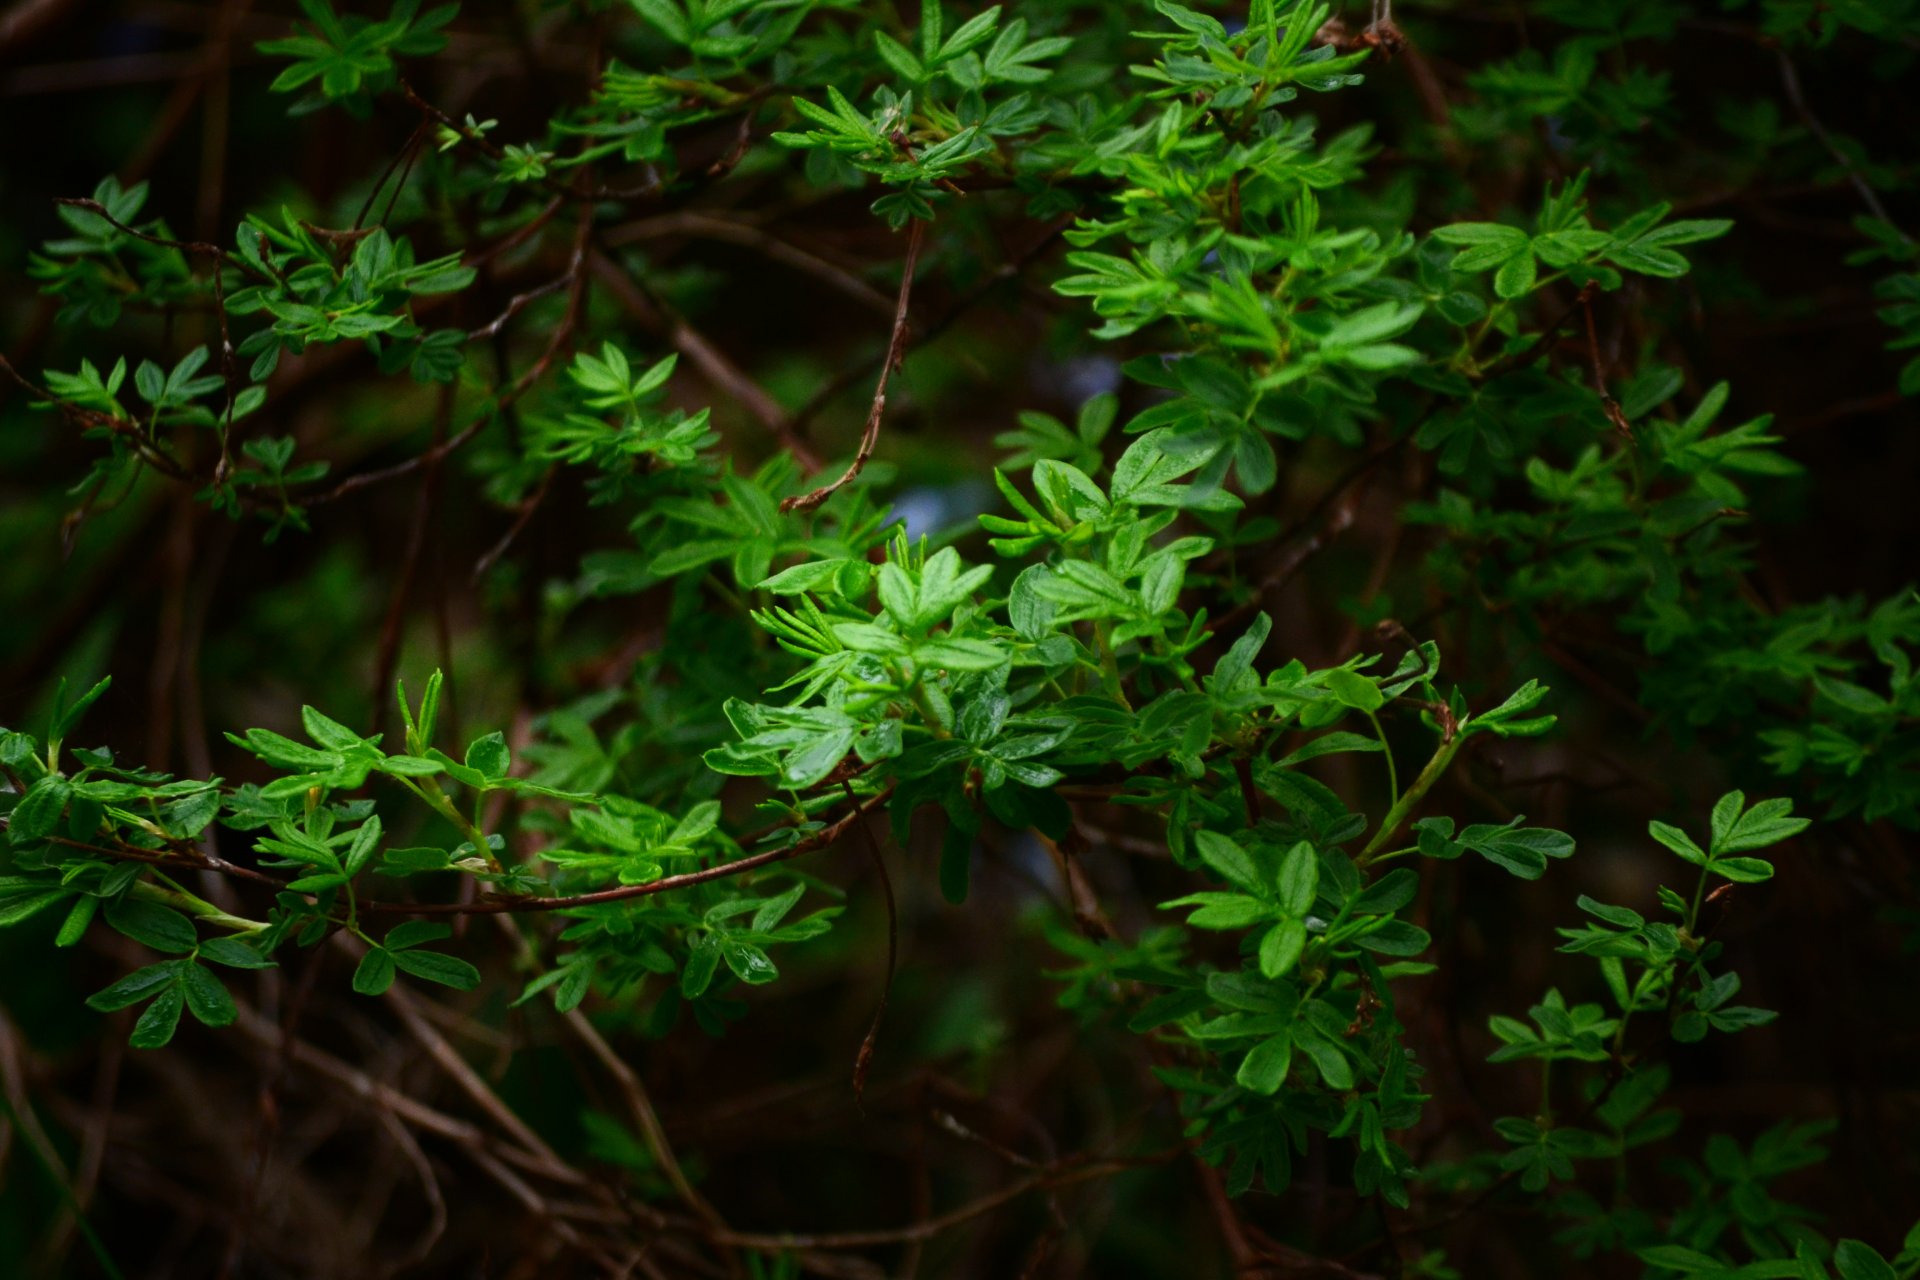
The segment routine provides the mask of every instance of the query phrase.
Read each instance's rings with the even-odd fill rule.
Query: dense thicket
[[[1920,827],[1913,399],[1920,391],[1920,4],[1625,0],[1389,4],[764,0],[527,0],[510,6],[35,0],[0,13],[7,216],[1,220],[0,628],[0,1261],[23,1275],[1777,1277],[1876,1280],[1920,1274],[1913,832]]]

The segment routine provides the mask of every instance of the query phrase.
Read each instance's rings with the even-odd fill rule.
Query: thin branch
[[[876,446],[886,403],[886,391],[890,377],[903,358],[908,334],[908,315],[916,268],[924,231],[924,222],[916,219],[911,226],[891,335],[860,442],[854,458],[839,478],[806,494],[784,499],[780,505],[781,511],[810,510],[822,504],[836,491],[856,478],[869,460]]]
[[[1790,103],[1803,123],[1833,159],[1846,173],[1850,183],[1874,217],[1895,230],[1904,239],[1910,239],[1894,222],[1886,207],[1853,160],[1844,153],[1807,103],[1795,65],[1783,47],[1777,54],[1784,89]]]
[[[456,915],[537,912],[564,910],[648,896],[734,876],[761,867],[783,862],[830,845],[843,835],[859,818],[884,803],[892,793],[891,784],[843,817],[793,844],[696,871],[648,882],[564,897],[485,898],[470,902],[413,904],[371,901],[359,903],[360,912],[417,915]]]
[[[774,235],[751,223],[686,209],[650,217],[610,230],[603,239],[610,246],[619,246],[643,240],[677,235],[715,240],[740,245],[817,278],[858,303],[887,315],[895,306],[891,300],[851,272],[822,257]]]
[[[887,940],[886,978],[874,1016],[857,1052],[853,1075],[853,1086],[856,1102],[863,1097],[880,1029],[886,1014],[896,970],[898,941],[897,905],[891,880],[878,839],[869,823],[861,823],[873,865],[883,888],[888,925]],[[841,779],[849,803],[858,806],[849,781]]]
[[[500,539],[476,561],[472,574],[472,581],[479,582],[506,553],[523,532],[547,497],[558,470],[558,464],[549,466],[534,491],[519,504],[514,520]]]
[[[729,1231],[715,1238],[720,1242],[766,1251],[797,1249],[852,1249],[928,1240],[953,1227],[989,1213],[1033,1191],[1053,1189],[1163,1163],[1186,1153],[1185,1145],[1140,1157],[1099,1160],[1066,1160],[1030,1177],[1024,1178],[948,1212],[901,1227],[813,1234],[795,1233],[766,1234]]]

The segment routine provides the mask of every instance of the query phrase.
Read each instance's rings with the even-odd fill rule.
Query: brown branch
[[[519,504],[514,520],[499,540],[476,561],[471,579],[477,584],[507,552],[525,529],[547,497],[558,469],[558,464],[549,466],[534,491]]]
[[[822,504],[836,491],[857,477],[870,458],[876,446],[886,403],[886,391],[890,377],[903,358],[908,334],[908,315],[915,274],[925,223],[914,219],[911,227],[889,344],[880,371],[862,436],[855,456],[847,468],[837,479],[806,494],[784,499],[780,505],[781,511],[810,510]]]
[[[890,314],[894,305],[890,299],[845,268],[747,222],[686,209],[643,219],[611,230],[603,239],[610,246],[620,246],[642,240],[678,235],[723,241],[752,249],[767,257],[821,280],[853,300],[880,313]]]
[[[540,912],[571,909],[654,895],[739,874],[792,859],[832,844],[864,815],[885,802],[893,792],[891,784],[848,814],[793,844],[707,868],[637,885],[629,885],[564,897],[483,898],[472,902],[417,904],[370,901],[359,903],[360,912],[418,915],[454,915]]]
[[[863,1097],[880,1029],[886,1014],[896,969],[898,940],[897,907],[893,887],[879,842],[870,824],[862,823],[862,827],[871,859],[883,889],[888,923],[886,970],[886,978],[874,1016],[857,1052],[852,1080],[856,1103]],[[848,780],[843,778],[841,783],[849,802],[858,810],[858,804]]]
[[[470,342],[490,339],[497,335],[524,307],[540,298],[570,287],[573,283],[572,274],[568,273],[514,296],[499,315],[487,324],[468,332],[465,339]]]
[[[1853,161],[1841,149],[1806,101],[1796,67],[1784,48],[1779,48],[1777,54],[1783,86],[1791,106],[1804,124],[1830,156],[1845,172],[1850,183],[1872,215],[1911,243],[1910,238],[1895,223],[1878,194]]]
[[[956,321],[1006,281],[1015,278],[1026,265],[1049,248],[1073,220],[1073,214],[1063,214],[1048,225],[1032,245],[1014,254],[996,270],[930,322],[921,326],[919,337],[923,347],[950,328]],[[865,361],[848,365],[817,392],[794,416],[795,430],[803,432],[811,421],[843,393],[871,372],[886,357],[884,352]]]
[[[769,1251],[796,1249],[853,1249],[928,1240],[949,1229],[986,1214],[1033,1191],[1053,1189],[1167,1162],[1186,1152],[1185,1146],[1134,1158],[1064,1160],[1039,1173],[1017,1181],[948,1212],[902,1227],[814,1234],[768,1234],[729,1231],[715,1238],[720,1242]]]
[[[1591,282],[1581,289],[1576,301],[1583,311],[1591,375],[1595,391],[1604,413],[1614,428],[1632,448],[1632,429],[1619,403],[1609,392],[1600,351],[1592,302],[1595,287]]]

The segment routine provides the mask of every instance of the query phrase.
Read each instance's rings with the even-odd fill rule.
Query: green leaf
[[[186,917],[169,907],[144,900],[124,897],[107,902],[105,913],[106,922],[118,932],[156,950],[174,953],[190,952],[195,948],[196,932]]]
[[[55,939],[55,945],[62,948],[72,946],[79,942],[94,918],[100,899],[88,894],[83,894],[75,899]],[[5,923],[6,910],[0,907],[0,923]]]
[[[465,765],[490,781],[506,777],[510,767],[510,753],[503,733],[497,731],[476,740],[468,746],[464,761]]]
[[[425,920],[413,920],[404,922],[390,929],[382,944],[387,949],[395,952],[453,936],[453,929],[445,923]]]
[[[1865,1243],[1855,1239],[1842,1239],[1834,1249],[1833,1262],[1842,1280],[1898,1280],[1898,1273],[1880,1254]]]
[[[1674,1245],[1663,1245],[1636,1251],[1639,1258],[1649,1264],[1689,1274],[1702,1271],[1722,1271],[1726,1269],[1724,1264],[1710,1256],[1682,1246]]]
[[[1739,883],[1757,883],[1771,878],[1774,873],[1773,865],[1761,859],[1742,857],[1717,858],[1708,864],[1708,871]]]
[[[481,975],[473,965],[456,957],[429,951],[406,950],[390,953],[393,964],[410,975],[462,991],[473,990],[481,984]]]
[[[394,981],[396,968],[392,954],[382,948],[376,947],[369,949],[361,959],[354,973],[351,984],[353,990],[361,995],[376,996],[384,994]]]
[[[196,953],[199,959],[232,968],[257,969],[274,967],[276,962],[264,956],[250,944],[234,937],[214,937],[201,942]]]
[[[164,987],[179,980],[182,961],[164,961],[146,966],[127,975],[88,998],[87,1006],[99,1012],[110,1012],[129,1007],[151,997]]]
[[[73,890],[52,882],[24,877],[0,877],[0,927],[18,924],[71,895]]]
[[[1494,288],[1496,295],[1505,299],[1514,299],[1522,297],[1532,291],[1536,280],[1536,261],[1531,251],[1523,251],[1507,259],[1500,267],[1495,277]]]
[[[1236,1080],[1242,1087],[1263,1095],[1271,1095],[1277,1092],[1285,1080],[1291,1062],[1292,1040],[1290,1033],[1282,1032],[1264,1040],[1247,1053],[1236,1073]]]
[[[9,815],[8,831],[9,839],[20,846],[42,841],[56,831],[71,794],[71,784],[64,778],[51,773],[34,782]]]
[[[1279,875],[1279,904],[1282,910],[1296,916],[1304,916],[1312,906],[1317,892],[1319,876],[1319,864],[1314,848],[1309,842],[1301,841],[1291,847],[1282,859]]]
[[[681,976],[680,992],[686,999],[697,999],[708,990],[717,971],[721,958],[718,946],[711,935],[702,935],[691,948]]]
[[[1475,825],[1460,833],[1457,841],[1522,879],[1536,879],[1543,875],[1549,859],[1569,857],[1574,849],[1573,839],[1564,833],[1548,829],[1518,827],[1523,818],[1516,818],[1505,826]]]
[[[807,887],[803,884],[797,884],[788,891],[775,898],[765,900],[752,917],[749,927],[752,932],[763,933],[775,929],[802,897]]]
[[[1253,858],[1232,839],[1219,833],[1203,829],[1195,832],[1192,838],[1201,859],[1230,882],[1252,894],[1264,896],[1266,889]]]
[[[1350,910],[1355,916],[1388,914],[1410,903],[1417,894],[1419,886],[1419,874],[1409,868],[1397,868],[1389,872],[1367,888],[1352,904]]]
[[[1303,951],[1307,938],[1304,921],[1290,918],[1279,922],[1263,936],[1259,950],[1259,964],[1262,975],[1270,979],[1279,979],[1293,968]]]
[[[382,833],[382,825],[378,814],[370,817],[356,832],[342,865],[342,870],[349,878],[358,873],[371,859],[378,848]]]
[[[1724,798],[1715,808],[1714,833],[1712,852],[1716,855],[1754,850],[1778,843],[1798,834],[1810,825],[1810,819],[1791,817],[1792,800],[1781,798],[1762,801],[1727,822],[1728,801],[1735,801],[1731,808],[1735,812],[1744,798],[1738,791]]]
[[[1374,712],[1384,705],[1385,697],[1375,682],[1346,669],[1335,669],[1327,672],[1325,676],[1326,689],[1343,705],[1368,713]]]
[[[224,1027],[232,1024],[237,1018],[237,1007],[231,995],[217,977],[200,965],[189,963],[181,969],[181,984],[187,1007],[198,1021],[210,1027]]]
[[[1704,865],[1708,855],[1702,850],[1680,829],[1654,820],[1648,827],[1649,834],[1657,841],[1687,861],[1696,865]]]
[[[65,683],[62,679],[55,701],[55,707],[48,736],[50,741],[61,741],[68,737],[87,711],[111,686],[112,678],[108,676],[100,680],[71,704],[64,704]]]
[[[160,1048],[169,1043],[176,1031],[186,999],[178,981],[164,987],[138,1018],[129,1039],[131,1047],[142,1049]]]
[[[302,706],[302,724],[310,737],[323,748],[339,751],[347,750],[361,745],[366,740],[350,729],[324,715],[311,706]]]
[[[961,672],[990,671],[1006,664],[1012,656],[1009,652],[990,642],[966,639],[948,639],[919,645],[913,651],[915,661],[923,667]]]
[[[795,789],[804,789],[817,784],[836,768],[852,748],[857,730],[851,726],[822,729],[813,740],[789,753],[782,766],[781,777],[786,785]]]
[[[1317,1031],[1311,1031],[1304,1026],[1297,1038],[1297,1047],[1312,1059],[1324,1082],[1330,1089],[1343,1092],[1353,1087],[1354,1079],[1351,1065],[1338,1046]]]

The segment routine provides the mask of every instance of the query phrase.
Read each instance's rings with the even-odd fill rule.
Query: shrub
[[[856,0],[638,0],[465,11],[302,2],[293,24],[224,8],[182,93],[206,98],[200,164],[167,162],[168,116],[131,160],[119,126],[81,122],[35,178],[118,164],[24,263],[48,306],[9,356],[15,693],[1,742],[9,1112],[56,1225],[35,1242],[31,1202],[0,1214],[22,1266],[56,1273],[77,1229],[99,1273],[720,1274],[1906,1277],[1920,1271],[1906,1070],[1913,885],[1900,838],[1920,825],[1920,602],[1876,537],[1913,536],[1897,463],[1874,475],[1808,438],[1897,412],[1920,387],[1910,84],[1920,8],[1621,0],[1517,6],[1512,29],[1447,4],[1353,16],[1282,0],[1204,11],[1163,0],[997,7]]]

